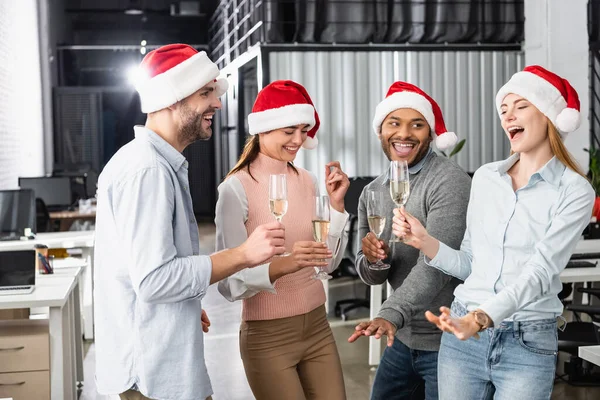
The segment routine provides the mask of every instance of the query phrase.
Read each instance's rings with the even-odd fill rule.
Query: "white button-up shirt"
[[[99,178],[95,242],[94,294],[95,311],[96,377],[98,391],[103,394],[118,394],[134,387],[147,397],[159,400],[191,400],[204,399],[213,394],[204,359],[203,336],[201,321],[201,300],[209,286],[212,269],[210,256],[199,255],[199,237],[189,190],[187,163],[183,155],[151,130],[138,125],[135,129],[135,139],[119,150],[106,166]]]
[[[519,321],[552,318],[561,315],[563,307],[557,295],[562,289],[560,274],[564,269],[581,237],[583,230],[590,221],[595,195],[594,191],[586,179],[569,169],[555,157],[533,175],[525,186],[514,191],[508,170],[520,159],[518,153],[503,161],[484,165],[474,175],[467,215],[467,228],[460,250],[454,250],[441,243],[439,251],[435,258],[425,262],[465,281],[454,291],[455,297],[471,310],[479,308],[486,312],[497,325],[506,319]]]

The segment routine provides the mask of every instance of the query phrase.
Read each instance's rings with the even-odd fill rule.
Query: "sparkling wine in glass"
[[[384,205],[383,192],[369,190],[367,193],[367,213],[369,229],[379,240],[385,227],[386,219]],[[389,264],[385,263],[379,258],[375,264],[370,264],[369,268],[373,270],[386,270],[390,268]]]
[[[403,207],[407,202],[410,192],[409,174],[407,162],[403,160],[399,161],[390,161],[390,171],[389,175],[390,187],[390,194],[393,201],[398,208]],[[389,242],[401,242],[400,238],[394,236]]]
[[[286,214],[288,206],[287,193],[287,183],[285,174],[278,174],[276,175],[270,175],[269,188],[269,203],[270,211],[277,221],[281,222],[284,215]]]
[[[325,244],[329,236],[330,218],[330,204],[328,196],[315,196],[315,203],[312,222],[314,240]],[[319,271],[313,276],[314,279],[325,280],[331,279],[333,277],[324,271],[322,267],[318,267]]]

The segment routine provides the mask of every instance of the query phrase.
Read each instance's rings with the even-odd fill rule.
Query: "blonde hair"
[[[562,162],[565,166],[583,177],[587,180],[588,179],[586,175],[567,149],[557,129],[547,117],[547,133],[550,143],[551,150],[558,160]]]

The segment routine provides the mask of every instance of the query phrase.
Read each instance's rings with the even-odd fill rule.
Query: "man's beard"
[[[187,145],[200,140],[208,140],[212,135],[212,129],[206,130],[203,127],[204,114],[214,113],[216,109],[210,108],[203,113],[196,113],[189,108],[186,103],[182,103],[180,107],[180,113],[182,121],[182,125],[179,131],[179,141]]]

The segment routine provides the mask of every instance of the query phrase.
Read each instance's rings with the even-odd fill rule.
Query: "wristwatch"
[[[478,309],[475,310],[470,313],[474,315],[475,321],[480,327],[479,333],[480,332],[491,327],[493,327],[493,322],[491,318],[483,311]]]

